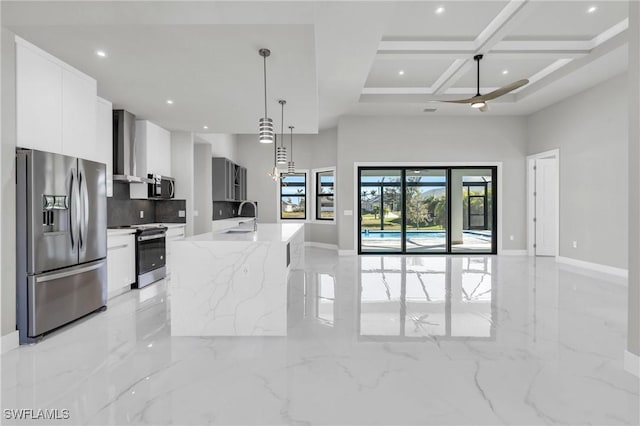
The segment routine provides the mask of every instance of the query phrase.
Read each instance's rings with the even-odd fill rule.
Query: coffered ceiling
[[[255,133],[262,108],[262,65],[256,49],[267,46],[274,53],[269,60],[269,107],[279,129],[278,99],[287,98],[286,122],[305,134],[334,126],[341,115],[423,115],[425,109],[436,109],[435,115],[482,114],[466,105],[443,104],[432,101],[473,96],[477,90],[473,54],[482,53],[481,90],[482,94],[524,77],[532,81],[527,86],[490,103],[489,115],[527,115],[626,70],[627,1],[553,1],[519,0],[485,1],[300,1],[254,1],[62,2],[2,1],[2,25],[97,79],[100,96],[170,129],[202,132],[204,124],[213,133]],[[96,58],[95,49],[107,50],[107,58]],[[169,96],[176,101],[169,109],[165,101]]]

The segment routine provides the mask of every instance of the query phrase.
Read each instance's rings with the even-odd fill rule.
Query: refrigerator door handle
[[[70,178],[69,199],[69,224],[71,244],[72,249],[74,249],[76,244],[76,240],[78,232],[77,226],[78,222],[77,213],[76,186],[77,180],[75,174],[75,169],[72,169]]]
[[[41,282],[45,282],[55,280],[72,276],[92,271],[103,267],[104,262],[100,262],[100,263],[88,266],[81,268],[74,269],[70,271],[67,271],[59,273],[42,276],[36,278],[36,282],[40,283]]]
[[[81,248],[85,248],[86,244],[87,231],[88,225],[89,216],[88,193],[87,185],[86,180],[86,176],[81,172],[79,172],[80,179],[79,180],[79,188],[81,207],[80,205],[81,210],[80,233],[80,239],[81,237],[80,246]]]

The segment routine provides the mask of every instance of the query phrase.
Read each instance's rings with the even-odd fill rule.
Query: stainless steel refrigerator
[[[106,306],[107,283],[106,240],[107,217],[106,208],[106,166],[101,163],[35,150],[17,149],[17,208],[16,212],[17,228],[17,324],[21,343],[33,343],[50,331]]]

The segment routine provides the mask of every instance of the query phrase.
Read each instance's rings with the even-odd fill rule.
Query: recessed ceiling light
[[[435,11],[435,13],[439,15],[444,13],[445,12],[445,8],[442,6],[438,7]]]
[[[509,74],[509,71],[505,69],[505,70],[502,71],[502,74],[505,75]]]
[[[209,127],[205,125],[204,127],[203,125],[203,129],[207,130],[208,128]]]
[[[107,55],[105,51],[101,50],[97,50],[95,53],[97,56],[102,57],[106,57]]]
[[[587,13],[593,13],[597,11],[597,7],[596,6],[592,6],[587,9]]]
[[[403,76],[405,73],[405,71],[403,70],[399,70],[398,73],[398,75]]]
[[[172,104],[174,103],[173,100],[169,99],[166,101],[166,103],[171,105]]]

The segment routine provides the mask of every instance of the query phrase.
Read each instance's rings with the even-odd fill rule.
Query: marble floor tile
[[[592,275],[545,258],[482,256],[337,256],[332,250],[306,249],[304,268],[292,272],[288,290],[288,337],[170,337],[170,283],[163,282],[110,299],[108,310],[87,318],[48,336],[37,345],[21,347],[2,356],[2,424],[70,424],[121,425],[138,424],[303,425],[545,425],[550,424],[639,425],[639,381],[623,370],[626,326],[626,288],[619,279]],[[14,421],[6,416],[11,409],[68,409],[69,419]]]

